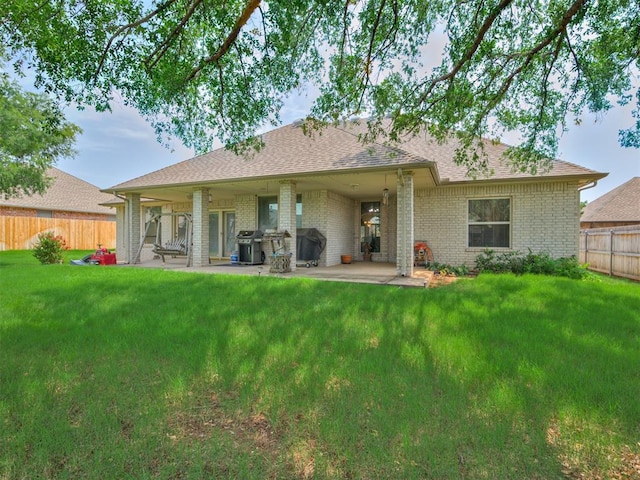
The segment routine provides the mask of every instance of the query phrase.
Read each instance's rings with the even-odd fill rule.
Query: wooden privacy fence
[[[588,263],[590,269],[614,276],[624,277],[640,281],[640,225],[629,226],[583,230],[580,233],[580,244],[579,259],[581,263]]]
[[[71,249],[93,250],[100,243],[106,248],[116,248],[116,221],[57,218],[46,218],[11,216],[0,216],[0,250],[18,250],[31,249],[37,240],[37,235],[51,230],[56,235],[60,235],[65,239],[67,246]]]

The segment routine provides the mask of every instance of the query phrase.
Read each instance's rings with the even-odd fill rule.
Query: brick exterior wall
[[[403,174],[402,178],[398,180],[397,209],[397,254],[396,258],[397,272],[398,276],[411,276],[413,273],[413,248],[415,236],[415,228],[417,204],[415,200],[415,194],[413,178],[413,174]]]
[[[457,265],[464,264],[472,268],[475,264],[475,259],[484,249],[467,247],[467,212],[469,199],[496,198],[511,198],[511,248],[505,250],[518,250],[525,253],[529,247],[535,253],[546,252],[555,257],[564,257],[578,254],[578,241],[580,208],[577,184],[566,182],[504,184],[487,186],[453,186],[419,190],[415,192],[415,240],[425,240],[433,252],[435,262]]]
[[[291,237],[287,241],[288,250],[292,253],[292,259],[297,259],[297,254],[296,249],[297,245],[296,210],[296,186],[295,182],[289,181],[282,181],[280,184],[278,201],[279,205],[278,210],[278,229],[281,231],[288,231]],[[296,270],[296,262],[292,260],[291,265],[291,271]],[[269,244],[269,250],[272,250]]]
[[[359,203],[348,198],[332,192],[326,192],[327,200],[327,207],[324,214],[327,220],[327,226],[326,231],[319,230],[327,237],[327,243],[324,254],[327,267],[341,263],[341,255],[348,254],[354,256],[359,253],[359,240],[357,227],[359,224]],[[357,215],[358,222],[354,221],[355,215]]]
[[[257,196],[249,194],[250,195],[237,195],[235,198],[236,226],[236,231],[238,232],[242,230],[255,230],[257,225]]]
[[[546,252],[555,257],[578,255],[579,217],[580,213],[578,185],[574,182],[561,181],[549,182],[482,185],[446,186],[415,190],[413,194],[413,241],[425,241],[432,250],[435,262],[474,267],[476,257],[485,249],[467,247],[468,235],[467,227],[468,203],[469,199],[496,198],[511,198],[511,249],[527,253],[529,247],[535,253]],[[318,229],[327,238],[327,245],[319,261],[320,265],[335,265],[340,263],[342,254],[351,254],[355,260],[361,259],[359,235],[360,223],[360,202],[326,190],[302,192],[302,227]],[[398,230],[398,196],[390,196],[388,206],[381,205],[381,252],[374,254],[374,261],[397,263],[399,241],[403,240]],[[236,211],[236,231],[255,229],[257,224],[257,195],[236,195],[235,201],[225,201],[224,205],[213,202],[200,213],[208,215],[209,210],[222,208]],[[118,231],[118,260],[136,253],[140,236],[130,239],[126,227],[130,220],[120,207],[116,214]],[[290,207],[290,213],[295,213],[295,184],[283,184],[279,196],[281,208],[285,200]],[[194,204],[164,205],[163,211],[192,211]],[[164,217],[162,227],[164,240],[170,238],[171,217]],[[136,220],[139,231],[143,226],[139,208]],[[262,248],[269,258],[270,246],[266,241]],[[400,202],[401,214],[409,202]],[[286,240],[293,246],[296,238]],[[286,229],[293,233],[296,228]]]
[[[392,263],[396,263],[397,253],[397,197],[392,195],[389,199],[389,203],[386,209],[387,217],[382,219],[386,224],[386,227],[382,229],[386,235],[386,239],[382,238],[383,246],[386,242],[388,244],[386,261]]]
[[[116,209],[116,256],[119,261],[127,261],[127,237],[128,235],[126,227],[125,214],[125,206],[117,206]]]
[[[127,263],[131,263],[135,260],[138,261],[140,260],[135,258],[140,246],[142,229],[141,222],[142,217],[141,213],[140,194],[128,194],[126,199],[127,203],[127,220],[129,234],[127,240],[127,250],[126,259]]]
[[[209,264],[209,207],[208,198],[209,190],[205,188],[194,190],[193,197],[193,225],[192,252],[193,266],[197,267],[201,267]]]
[[[326,190],[319,190],[315,191],[301,193],[302,205],[302,228],[315,228],[328,239],[327,231],[328,219],[328,199]],[[320,256],[319,265],[327,265],[327,257],[328,245]]]
[[[79,212],[54,210],[50,211],[52,215],[51,218],[59,218],[72,219],[87,220],[114,221],[114,215]],[[46,211],[37,209],[5,206],[0,206],[0,216],[18,217],[16,216],[25,217],[38,217],[38,211]]]

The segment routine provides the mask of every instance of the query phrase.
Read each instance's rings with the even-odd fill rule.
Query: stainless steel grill
[[[261,249],[263,233],[259,230],[242,230],[236,236],[238,256],[238,263],[242,264],[255,265],[264,263],[264,255]]]

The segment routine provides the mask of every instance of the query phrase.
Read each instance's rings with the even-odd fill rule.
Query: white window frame
[[[475,250],[495,249],[500,250],[510,250],[512,247],[512,241],[513,199],[509,196],[501,196],[499,197],[473,197],[467,198],[466,205],[466,221],[467,225],[466,234],[466,245],[468,249]],[[475,201],[490,201],[493,200],[509,200],[509,221],[471,221],[469,218],[470,202]],[[476,226],[497,225],[508,225],[508,246],[474,246],[470,245],[470,226]]]

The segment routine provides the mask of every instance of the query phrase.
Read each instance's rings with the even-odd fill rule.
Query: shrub
[[[453,266],[446,264],[442,264],[435,262],[427,262],[425,265],[426,269],[432,271],[437,272],[442,275],[464,276],[469,273],[469,269],[464,264],[460,266]]]
[[[38,240],[33,249],[33,255],[39,260],[41,264],[49,264],[62,263],[63,259],[63,251],[69,250],[63,237],[59,235],[56,236],[53,232],[49,231],[38,235]]]
[[[505,273],[506,272],[523,273],[523,260],[520,252],[516,251],[497,254],[492,250],[488,249],[476,257],[476,269],[480,272]]]
[[[534,254],[529,248],[529,253],[525,255],[517,251],[496,254],[493,250],[488,249],[476,257],[476,269],[480,272],[502,273],[509,272],[517,274],[529,273],[568,277],[568,278],[579,279],[585,278],[589,273],[584,265],[579,264],[575,257],[567,257],[555,259],[548,253],[542,253]]]

